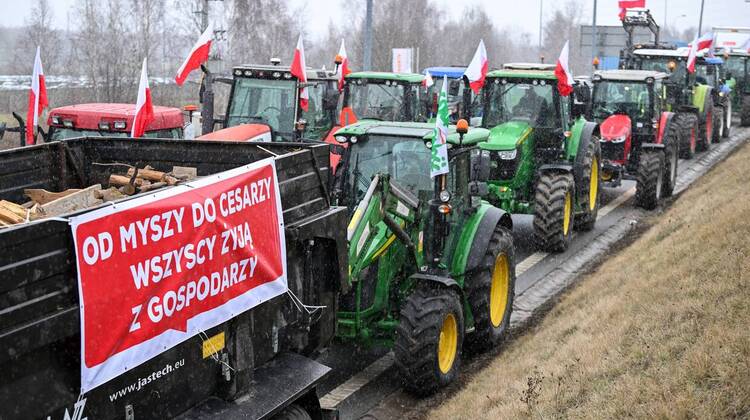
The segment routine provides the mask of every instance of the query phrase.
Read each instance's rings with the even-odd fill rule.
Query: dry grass
[[[488,367],[467,380],[466,386],[423,417],[431,419],[594,418],[750,418],[750,188],[747,175],[750,171],[750,146],[745,146],[683,194],[667,212],[646,222],[654,224],[644,235],[585,278],[557,304],[535,328],[513,341]]]

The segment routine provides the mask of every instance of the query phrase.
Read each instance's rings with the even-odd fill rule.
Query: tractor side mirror
[[[488,186],[487,181],[490,175],[490,167],[491,163],[490,152],[486,150],[477,149],[473,149],[470,154],[469,195],[483,197],[488,194]]]

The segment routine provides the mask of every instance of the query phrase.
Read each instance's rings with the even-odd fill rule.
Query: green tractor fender
[[[498,224],[512,231],[512,220],[510,214],[501,209],[495,207],[483,202],[475,214],[470,217],[465,223],[456,249],[452,263],[451,272],[456,276],[461,276],[476,269],[481,262],[495,228]]]

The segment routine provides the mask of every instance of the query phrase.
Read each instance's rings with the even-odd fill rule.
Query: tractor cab
[[[748,73],[750,69],[748,62],[750,59],[750,53],[743,49],[733,49],[725,51],[717,51],[717,54],[721,54],[724,61],[724,69],[722,77],[724,78],[731,89],[738,93],[733,98],[737,107],[741,102],[740,94],[750,94],[750,84],[748,84]]]
[[[341,117],[343,125],[351,124],[359,120],[372,120],[402,122],[427,122],[429,118],[428,97],[427,90],[423,87],[424,75],[407,73],[403,74],[381,72],[355,72],[347,75],[345,79],[343,106]]]
[[[480,96],[473,93],[464,77],[465,67],[429,67],[424,70],[425,75],[429,72],[434,81],[434,85],[431,90],[428,106],[430,118],[435,117],[437,110],[437,98],[442,89],[443,80],[447,77],[448,85],[447,89],[451,123],[456,123],[460,117],[469,120],[477,117],[481,117],[481,100]]]
[[[338,100],[339,96],[335,73],[323,69],[317,70],[307,69],[307,81],[303,86],[288,67],[276,65],[243,65],[233,68],[232,78],[224,81],[231,83],[231,88],[225,116],[213,119],[213,126],[210,121],[207,128],[204,123],[204,135],[198,139],[210,140],[215,139],[245,141],[322,141],[328,136],[336,124]],[[300,88],[307,87],[309,98],[307,111],[301,108],[299,98]],[[212,131],[217,123],[222,130]],[[212,110],[207,113],[206,118],[211,118]]]

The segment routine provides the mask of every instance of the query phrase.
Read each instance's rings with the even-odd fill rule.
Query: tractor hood
[[[248,124],[243,124],[215,131],[196,138],[196,140],[227,141],[237,141],[241,142],[250,141],[259,141],[268,142],[272,141],[270,125],[265,124],[252,123]]]
[[[601,139],[604,141],[613,141],[617,140],[621,141],[629,137],[632,129],[631,119],[626,115],[616,114],[610,116],[600,124],[600,129]]]
[[[527,122],[517,121],[510,121],[490,129],[489,140],[480,144],[483,149],[490,150],[515,150],[519,144],[525,140],[530,135],[533,130]]]

